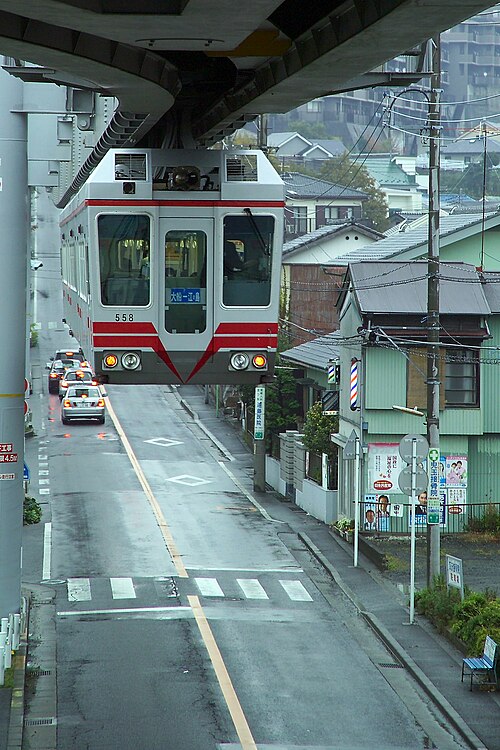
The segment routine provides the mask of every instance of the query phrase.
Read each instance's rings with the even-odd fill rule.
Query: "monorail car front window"
[[[203,231],[185,229],[187,230],[170,231],[165,234],[165,330],[171,333],[200,333],[206,330],[206,315],[207,311],[206,290],[206,263],[207,237]]]
[[[108,306],[147,306],[150,301],[149,259],[150,251],[150,218],[144,215],[118,214],[98,216],[99,259],[101,298],[102,304]]]
[[[255,215],[249,211],[243,215],[226,216],[224,220],[223,243],[223,304],[232,307],[244,306],[249,307],[266,306],[270,304],[273,237],[274,231],[274,218],[270,216]]]

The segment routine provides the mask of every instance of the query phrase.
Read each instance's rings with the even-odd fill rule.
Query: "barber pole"
[[[358,407],[358,380],[359,376],[358,369],[358,359],[351,359],[350,382],[350,407],[354,412]]]

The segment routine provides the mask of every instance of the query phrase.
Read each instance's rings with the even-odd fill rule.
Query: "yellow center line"
[[[185,568],[169,527],[160,507],[149,484],[120,423],[112,407],[108,397],[106,397],[107,408],[120,438],[155,516],[159,527],[179,577],[185,578],[189,577]]]
[[[243,750],[257,750],[257,746],[254,740],[234,688],[221,654],[197,596],[188,596],[188,601],[191,607],[201,635],[215,670],[216,676],[223,694],[235,727],[241,746]]]
[[[188,595],[187,599],[192,611],[213,667],[240,742],[242,750],[258,750],[252,735],[242,708],[219,649],[198,597]],[[131,463],[155,515],[159,527],[179,577],[189,578],[165,518],[121,425],[112,407],[108,397],[106,397],[107,408],[113,422]]]
[[[25,394],[23,393],[0,393],[0,398],[19,398],[24,397]]]

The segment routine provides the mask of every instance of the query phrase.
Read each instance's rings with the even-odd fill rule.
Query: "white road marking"
[[[70,578],[67,580],[68,600],[71,601],[91,601],[90,579],[86,578]]]
[[[154,444],[163,447],[170,447],[176,445],[180,445],[184,444],[183,441],[179,441],[177,440],[160,437],[157,438],[146,440],[143,442]]]
[[[113,599],[131,599],[136,598],[136,594],[132,579],[130,578],[110,578],[110,584],[111,586]]]
[[[49,471],[44,469],[39,469],[38,474],[40,476],[47,476],[49,475]]]
[[[244,594],[247,599],[259,599],[261,600],[269,598],[264,589],[260,583],[257,579],[237,579],[237,582]]]
[[[179,476],[168,478],[167,481],[173,482],[190,486],[196,486],[211,483],[211,481],[190,475],[177,475]]]
[[[51,545],[52,527],[50,522],[44,524],[43,560],[42,571],[42,579],[45,580],[50,579],[51,567]]]
[[[44,461],[48,459],[48,456],[46,455],[41,455],[40,452],[38,457],[39,461]]]
[[[181,606],[177,606],[175,607],[155,607],[131,608],[123,609],[119,608],[99,610],[82,610],[58,611],[57,615],[62,617],[71,616],[94,615],[126,614],[147,613],[182,613],[183,615],[192,613],[191,607]]]
[[[293,601],[313,601],[311,597],[301,582],[297,580],[280,580],[279,582],[289,597]]]
[[[194,578],[195,582],[202,596],[213,597],[224,597],[224,594],[216,579],[214,578]]]
[[[218,462],[221,467],[232,480],[234,483],[244,495],[259,511],[266,520],[276,523],[285,523],[287,522],[279,520],[271,517],[263,507],[246,489],[242,484],[236,477],[227,467],[222,460]]]
[[[50,489],[48,488],[41,488],[43,489],[39,489],[39,494],[42,495],[46,495],[50,494]]]
[[[39,485],[45,485],[50,484],[50,479],[46,478],[42,478],[44,479],[39,479],[38,482]]]
[[[288,573],[286,572],[300,573],[304,572],[302,568],[291,565],[280,568],[267,568],[263,567],[249,568],[229,567],[219,566],[213,567],[190,565],[185,566],[189,570],[194,570],[230,572],[253,573]]]

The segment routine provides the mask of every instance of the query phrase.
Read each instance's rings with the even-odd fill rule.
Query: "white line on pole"
[[[354,568],[358,566],[359,533],[359,492],[360,484],[359,480],[360,466],[360,439],[356,436],[355,445],[355,466],[354,489],[355,511],[354,551],[354,557],[353,562]]]
[[[410,624],[414,624],[414,610],[415,588],[415,553],[416,531],[416,478],[417,462],[416,458],[417,448],[417,441],[413,437],[412,442],[411,480],[411,551],[410,574]]]
[[[50,579],[51,575],[51,540],[52,534],[51,523],[47,522],[44,527],[43,559],[42,576],[42,580]]]

